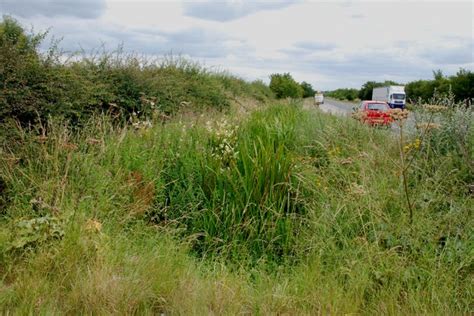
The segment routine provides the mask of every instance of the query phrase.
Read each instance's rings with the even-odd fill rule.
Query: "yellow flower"
[[[414,143],[413,145],[415,149],[419,149],[421,145],[421,140],[418,138],[417,138]]]

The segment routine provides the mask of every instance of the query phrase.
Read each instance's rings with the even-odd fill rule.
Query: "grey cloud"
[[[295,44],[295,47],[299,49],[314,51],[315,50],[331,50],[337,47],[333,44],[332,43],[318,42],[299,42]]]
[[[186,3],[184,9],[185,15],[202,19],[223,22],[237,19],[259,11],[272,10],[280,9],[291,5],[299,1],[283,0],[277,0],[275,1],[245,1],[240,2],[226,1],[210,1],[194,3]]]
[[[456,47],[448,48],[434,48],[426,50],[420,56],[434,63],[442,65],[463,64],[473,63],[474,42],[465,41],[465,42]]]
[[[284,53],[289,56],[306,56],[310,55],[315,52],[320,52],[329,51],[335,49],[337,46],[331,43],[320,42],[316,42],[298,42],[292,47],[281,49],[280,52]]]
[[[118,40],[123,41],[125,48],[130,47],[135,51],[150,54],[164,54],[169,53],[189,55],[193,57],[204,58],[213,58],[224,57],[231,53],[235,53],[234,49],[225,44],[231,39],[220,34],[197,28],[193,28],[175,32],[166,32],[158,30],[142,32],[141,30],[133,30],[125,32],[109,32],[108,35]],[[245,42],[234,39],[234,46],[236,42],[239,50],[248,50]]]
[[[94,19],[100,16],[105,12],[106,8],[105,0],[5,0],[0,4],[0,10],[2,14],[14,15],[25,18],[29,18],[35,16],[44,16],[48,17],[65,16],[71,16],[86,19]]]
[[[161,55],[171,53],[176,54],[187,55],[198,58],[217,58],[224,57],[230,54],[242,56],[252,50],[245,41],[227,36],[214,31],[201,28],[191,28],[173,32],[158,29],[140,28],[120,29],[113,25],[104,24],[97,21],[89,22],[81,20],[73,22],[67,21],[51,30],[52,34],[63,38],[60,45],[65,49],[69,51],[74,51],[81,49],[88,51],[99,48],[104,45],[107,50],[112,50],[121,45],[125,51],[131,51],[148,55]],[[62,30],[67,30],[67,32],[62,32]]]
[[[328,78],[334,78],[330,83],[326,82],[324,86],[318,85],[317,81],[314,84],[322,89],[332,89],[344,87],[353,87],[358,88],[367,81],[377,81],[392,80],[403,83],[412,80],[423,78],[431,78],[432,74],[432,68],[429,64],[403,60],[394,53],[386,52],[368,52],[364,54],[353,54],[345,56],[344,60],[335,60],[330,56],[326,57],[296,58],[290,56],[280,59],[266,60],[262,62],[251,62],[250,66],[257,69],[275,69],[275,72],[286,72],[303,73],[309,76],[316,74]]]

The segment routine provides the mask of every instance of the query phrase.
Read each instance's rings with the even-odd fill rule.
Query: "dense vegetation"
[[[326,93],[326,96],[334,98],[341,100],[345,100],[352,101],[357,99],[359,91],[357,89],[347,88],[340,88]]]
[[[474,288],[472,282],[473,202],[467,184],[472,182],[473,167],[469,160],[473,154],[472,114],[461,109],[434,114],[440,126],[406,139],[403,148],[406,158],[413,162],[408,170],[410,194],[414,208],[413,221],[411,225],[399,176],[399,146],[390,131],[371,129],[350,120],[302,110],[297,104],[283,104],[239,115],[235,113],[179,116],[164,124],[139,125],[116,128],[107,117],[93,117],[79,134],[72,134],[66,125],[51,120],[48,137],[38,137],[37,130],[17,129],[19,142],[5,151],[0,162],[0,175],[4,184],[0,241],[1,274],[0,299],[2,309],[25,313],[106,313],[110,312],[225,313],[251,312],[260,313],[445,313],[468,313]]]
[[[473,307],[473,243],[474,122],[473,113],[450,97],[434,100],[439,106],[419,107],[410,130],[400,119],[398,132],[370,128],[350,119],[305,109],[296,101],[277,102],[264,83],[247,83],[228,75],[212,73],[187,62],[144,65],[122,55],[84,56],[74,61],[47,63],[47,56],[38,52],[35,39],[14,30],[15,22],[7,21],[1,26],[9,32],[8,41],[19,61],[3,59],[4,92],[11,97],[2,99],[3,121],[18,122],[0,131],[4,140],[0,145],[0,312],[6,314],[327,314],[468,314]],[[118,111],[103,109],[108,99]],[[70,83],[85,89],[75,93]],[[29,97],[15,99],[20,92]],[[50,74],[47,80],[38,75]]]
[[[25,124],[52,116],[58,116],[77,122],[86,119],[99,112],[109,112],[123,119],[128,119],[132,113],[149,118],[154,110],[168,115],[185,106],[193,108],[223,108],[228,107],[232,98],[238,96],[248,96],[262,101],[272,97],[272,92],[261,82],[248,83],[243,80],[224,73],[212,73],[192,62],[171,56],[162,60],[149,60],[133,54],[125,54],[119,50],[113,53],[101,52],[83,53],[70,56],[65,60],[65,55],[54,44],[45,52],[41,52],[39,47],[46,34],[27,34],[15,20],[6,16],[0,26],[0,123],[12,119]]]
[[[410,82],[405,85],[405,91],[409,102],[414,103],[420,101],[427,102],[437,95],[445,95],[452,91],[456,102],[467,102],[471,104],[474,94],[474,71],[464,69],[460,69],[455,75],[448,77],[444,76],[441,70],[433,72],[434,80],[421,80]],[[403,85],[392,81],[386,81],[382,82],[368,81],[359,90],[343,88],[327,92],[326,95],[337,99],[352,101],[357,99],[364,100],[371,100],[373,88],[390,85]]]
[[[297,82],[293,78],[290,73],[286,73],[282,74],[272,74],[270,77],[270,82],[269,87],[274,93],[277,98],[300,98],[303,96],[304,90],[302,86]]]
[[[445,94],[452,91],[457,102],[462,102],[469,99],[471,103],[474,96],[474,71],[464,69],[460,69],[455,75],[447,77],[443,75],[443,74],[440,70],[433,72],[434,80],[421,80],[410,82],[406,85],[406,92],[408,100],[416,101],[420,99],[427,101],[432,98],[435,93],[440,94]]]
[[[273,92],[275,96],[279,99],[287,98],[291,98],[295,99],[313,97],[316,92],[310,83],[304,81],[300,83],[296,82],[289,72],[282,74],[272,74],[270,77],[270,82],[269,87]]]

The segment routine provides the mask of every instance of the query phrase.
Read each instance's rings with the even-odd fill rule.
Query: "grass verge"
[[[399,146],[391,131],[371,129],[351,120],[303,110],[300,104],[275,104],[244,115],[213,113],[176,117],[165,123],[133,125],[117,128],[105,116],[93,117],[80,133],[74,133],[62,122],[50,122],[47,131],[18,129],[16,143],[2,149],[0,164],[1,191],[0,254],[0,305],[4,312],[29,313],[144,313],[197,314],[278,313],[301,314],[331,313],[442,314],[469,313],[473,299],[472,251],[473,239],[472,196],[466,191],[467,177],[457,171],[463,163],[462,157],[449,150],[433,154],[431,143],[423,142],[410,174],[409,186],[415,210],[411,226],[395,162],[399,154]],[[431,142],[442,136],[433,134]]]

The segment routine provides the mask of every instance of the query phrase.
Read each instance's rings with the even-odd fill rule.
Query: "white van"
[[[315,105],[325,104],[324,103],[324,96],[322,92],[316,92],[314,98]]]

